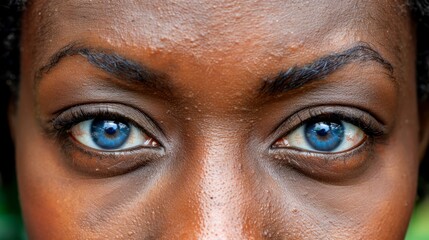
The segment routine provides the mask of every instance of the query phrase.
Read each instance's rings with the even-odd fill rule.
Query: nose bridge
[[[184,159],[181,177],[183,185],[175,194],[181,196],[176,199],[183,199],[173,204],[187,212],[180,219],[182,226],[186,221],[187,233],[198,239],[241,239],[256,238],[245,232],[250,228],[254,233],[258,232],[254,226],[249,226],[249,217],[252,206],[255,209],[255,204],[251,189],[254,186],[248,175],[250,171],[244,169],[249,167],[240,142],[244,142],[240,138],[239,134],[226,131],[220,133],[218,127],[216,132],[205,130],[210,133],[200,135],[198,139],[188,144],[183,151],[188,158]]]
[[[215,237],[225,239],[230,239],[239,237],[244,238],[245,218],[246,220],[250,201],[249,190],[251,183],[247,180],[245,171],[243,171],[243,166],[246,165],[244,157],[243,148],[240,144],[240,135],[232,135],[220,136],[216,135],[205,138],[205,150],[201,155],[201,166],[203,170],[200,177],[200,182],[201,192],[199,197],[200,201],[201,217],[202,222],[201,237],[209,239]]]

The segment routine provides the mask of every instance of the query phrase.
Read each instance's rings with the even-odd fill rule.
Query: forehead
[[[382,35],[386,29],[390,29],[389,34],[396,34],[395,28],[400,28],[399,24],[390,24],[393,17],[406,16],[406,6],[397,0],[363,1],[358,0],[344,1],[287,1],[281,0],[227,1],[223,0],[177,1],[115,1],[93,0],[59,1],[40,0],[35,2],[32,13],[33,23],[37,23],[37,39],[39,43],[48,43],[70,35],[88,38],[96,37],[113,45],[143,46],[147,48],[165,50],[173,48],[177,51],[191,52],[195,54],[203,54],[209,49],[216,52],[223,52],[245,46],[249,52],[251,45],[267,45],[282,53],[306,44],[308,48],[312,43],[329,42],[333,44],[343,44],[375,35]],[[399,39],[396,37],[390,37],[385,40]]]
[[[93,47],[107,49],[143,63],[152,68],[174,76],[175,85],[189,85],[194,90],[212,94],[212,89],[223,85],[221,92],[235,92],[238,88],[255,89],[260,85],[260,79],[295,65],[302,65],[313,60],[322,55],[348,48],[357,42],[368,42],[394,65],[401,65],[401,59],[408,59],[401,52],[402,48],[410,48],[402,43],[409,43],[410,29],[408,12],[405,4],[398,0],[363,1],[359,0],[339,1],[326,0],[320,1],[286,1],[282,0],[224,1],[203,0],[199,1],[132,1],[81,0],[67,1],[45,0],[35,0],[27,12],[24,21],[24,36],[31,39],[34,64],[47,62],[54,53],[68,44],[75,42],[82,42]],[[205,79],[205,85],[199,84]]]

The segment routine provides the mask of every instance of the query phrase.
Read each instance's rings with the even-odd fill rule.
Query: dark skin
[[[28,6],[23,19],[20,99],[11,120],[16,147],[19,188],[25,222],[31,239],[110,239],[114,238],[151,239],[403,239],[413,207],[418,167],[427,137],[424,116],[419,119],[415,80],[415,31],[412,19],[401,1],[319,1],[312,3],[301,1],[247,1],[239,3],[224,1],[188,1],[184,2],[132,1],[53,1],[35,0]],[[86,145],[81,139],[86,133],[78,124],[94,117],[129,121],[144,133],[149,144],[119,151],[101,151]],[[361,134],[347,136],[351,146],[338,152],[316,152],[290,145],[297,137],[289,137],[305,122],[318,117],[324,120],[340,119],[357,126]]]

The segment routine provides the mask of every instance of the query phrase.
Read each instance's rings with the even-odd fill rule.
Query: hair
[[[15,102],[18,96],[18,92],[20,67],[20,24],[21,14],[25,8],[25,4],[27,0],[10,0],[6,5],[0,5],[0,94],[1,98],[0,109],[0,126],[1,136],[7,138],[4,145],[6,152],[6,161],[0,161],[0,166],[1,180],[6,184],[13,182],[15,179],[15,167],[14,160],[13,145],[8,133],[8,124],[6,114],[9,104]],[[419,101],[427,101],[429,97],[429,0],[408,0],[407,6],[412,13],[417,25],[417,62],[416,66],[417,72],[417,82]],[[429,192],[429,151],[421,165],[420,169],[418,195],[422,196]]]

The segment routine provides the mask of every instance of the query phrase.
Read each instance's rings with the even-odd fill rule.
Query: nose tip
[[[165,238],[174,239],[180,238],[193,239],[260,239],[256,235],[263,231],[259,228],[262,224],[258,217],[258,204],[253,190],[254,186],[254,177],[249,176],[249,166],[243,164],[243,160],[232,154],[226,154],[225,151],[217,151],[213,154],[207,153],[197,161],[192,164],[186,164],[180,174],[176,180],[173,188],[174,196],[169,203],[168,212],[169,226],[164,232]],[[177,233],[173,236],[168,233]]]
[[[207,177],[203,180],[202,187],[203,190],[200,197],[201,220],[202,224],[200,230],[200,239],[245,239],[246,232],[244,232],[247,218],[251,203],[251,198],[245,193],[244,184],[234,176],[223,172],[222,175],[216,178],[212,175]]]

